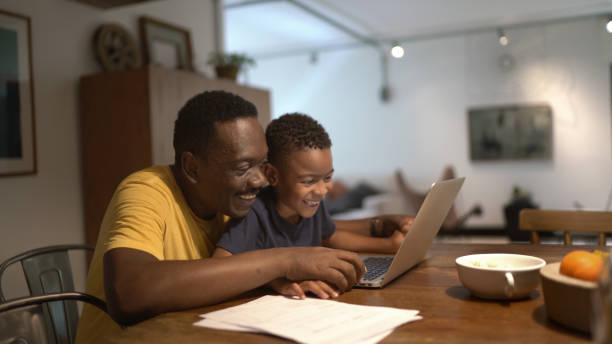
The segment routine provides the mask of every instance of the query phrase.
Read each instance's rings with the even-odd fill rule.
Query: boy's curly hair
[[[268,148],[268,161],[274,164],[294,151],[312,149],[325,149],[331,147],[331,141],[328,134],[320,123],[309,116],[301,113],[290,113],[282,116],[272,121],[266,128],[266,137]]]

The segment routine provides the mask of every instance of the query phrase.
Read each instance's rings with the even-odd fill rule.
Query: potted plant
[[[232,53],[214,52],[209,56],[208,64],[214,66],[217,77],[230,79],[235,81],[239,72],[248,66],[253,66],[255,63],[254,59],[244,54]]]
[[[512,241],[528,241],[530,236],[529,231],[519,231],[519,215],[521,210],[527,208],[538,208],[538,205],[533,202],[531,193],[515,185],[513,188],[510,202],[504,206],[504,212],[508,234]]]

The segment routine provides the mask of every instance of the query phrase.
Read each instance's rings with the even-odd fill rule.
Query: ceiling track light
[[[509,44],[509,40],[507,36],[505,34],[502,28],[497,30],[499,44],[503,46],[507,46]]]
[[[611,16],[607,18],[606,26],[606,30],[608,33],[612,33],[612,16]]]
[[[310,54],[310,58],[309,60],[312,65],[313,65],[317,64],[318,60],[318,52],[314,51]]]
[[[392,45],[390,52],[392,56],[393,57],[398,59],[403,57],[404,55],[404,50],[402,46],[397,42],[393,42]]]

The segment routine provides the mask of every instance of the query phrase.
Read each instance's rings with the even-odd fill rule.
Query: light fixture
[[[612,33],[612,17],[609,17],[607,22],[606,25],[606,29],[608,33]]]
[[[498,32],[498,36],[499,44],[503,46],[507,46],[509,44],[509,40],[502,29],[498,29],[497,34]]]
[[[310,56],[310,63],[313,65],[317,64],[318,60],[318,53],[315,51],[313,51]]]
[[[392,45],[391,51],[390,51],[392,56],[395,58],[399,58],[398,59],[404,56],[404,50],[402,46],[397,42],[394,42]]]

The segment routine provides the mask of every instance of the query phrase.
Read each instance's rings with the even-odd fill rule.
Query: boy
[[[311,117],[297,113],[284,115],[270,123],[266,130],[266,137],[268,148],[268,164],[264,165],[264,172],[271,186],[260,193],[247,216],[232,222],[217,244],[214,256],[227,256],[258,249],[293,246],[323,246],[354,251],[361,251],[383,253],[395,253],[403,241],[405,233],[413,219],[401,216],[385,216],[373,219],[333,222],[327,210],[324,200],[332,185],[333,166],[331,151],[331,141],[325,129]],[[338,293],[333,287],[323,281],[306,281],[295,283],[285,279],[277,279],[268,284],[280,294],[304,298],[307,290],[322,298],[336,297]],[[386,225],[387,237],[381,237],[379,222]],[[366,235],[371,226],[372,236]]]

